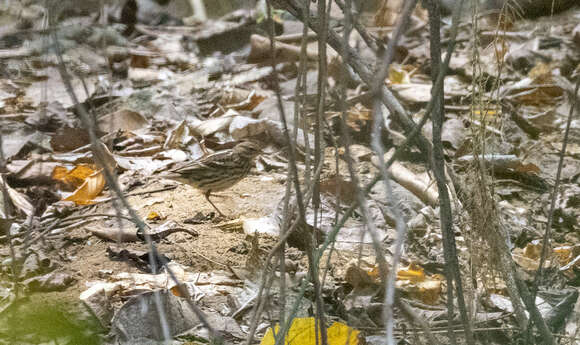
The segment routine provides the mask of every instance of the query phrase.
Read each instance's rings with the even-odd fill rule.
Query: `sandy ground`
[[[195,231],[200,235],[196,238],[182,231],[172,234],[158,243],[158,250],[173,260],[188,267],[193,272],[244,266],[251,243],[241,229],[225,230],[220,229],[219,224],[230,223],[246,218],[258,218],[271,214],[284,192],[285,188],[282,181],[277,181],[255,172],[233,187],[211,198],[215,204],[228,218],[215,217],[215,211],[200,192],[189,186],[180,184],[173,190],[128,197],[129,202],[144,220],[152,211],[158,213],[164,219],[147,222],[152,228],[171,219],[186,228]],[[68,254],[76,258],[65,267],[77,273],[78,284],[73,290],[83,291],[87,282],[100,279],[103,271],[110,270],[114,273],[125,272],[138,272],[139,270],[126,262],[110,260],[107,251],[107,247],[117,247],[116,243],[96,237],[87,232],[87,228],[99,228],[118,227],[118,222],[113,220],[101,220],[73,230],[69,235],[76,243],[68,248]],[[133,193],[159,189],[174,183],[160,180],[136,189]],[[146,251],[148,247],[147,243],[133,242],[122,243],[122,248]],[[96,207],[89,212],[100,213],[113,213],[110,202]],[[203,224],[185,224],[186,220],[195,216],[200,212],[206,220]],[[274,243],[274,239],[264,236],[259,243],[268,246]],[[134,230],[130,223],[126,230]]]

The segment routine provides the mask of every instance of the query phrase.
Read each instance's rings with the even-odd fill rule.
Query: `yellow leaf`
[[[402,269],[397,272],[397,280],[409,280],[413,282],[419,282],[424,281],[426,277],[423,270],[421,266],[420,266],[416,264],[412,263],[407,267]]]
[[[147,220],[151,221],[154,220],[160,220],[162,218],[157,212],[153,211],[151,211],[147,216]]]
[[[89,176],[95,173],[95,169],[94,165],[84,164],[79,164],[69,171],[66,167],[58,166],[53,169],[52,175],[52,179],[63,183],[74,188],[77,188],[84,183],[85,179]]]
[[[410,76],[409,72],[403,69],[399,66],[390,65],[389,70],[389,81],[393,84],[408,84],[412,81],[410,81]]]
[[[66,178],[67,172],[68,174],[68,170],[66,167],[60,166],[56,166],[53,170],[51,176],[53,180],[64,182]]]
[[[561,246],[553,249],[554,254],[557,256],[561,264],[566,264],[570,262],[572,258],[572,246]]]
[[[492,104],[482,108],[481,107],[477,107],[472,110],[472,114],[475,116],[479,117],[492,118],[501,117],[502,113],[501,112],[501,108],[495,105]]]
[[[423,268],[417,264],[412,263],[407,267],[397,272],[397,280],[396,284],[397,288],[404,292],[408,297],[420,300],[424,303],[434,305],[438,300],[441,293],[441,278],[438,276],[433,276],[427,277],[424,272]]]
[[[315,332],[315,318],[295,318],[293,321],[291,326],[285,339],[285,345],[311,345],[320,344],[321,341],[320,334],[318,334],[318,342],[316,341]],[[329,345],[359,345],[358,337],[360,333],[358,330],[351,328],[344,324],[339,322],[334,322],[327,330],[328,341]],[[266,333],[260,344],[263,345],[275,345],[275,340],[274,333],[270,327]],[[275,325],[275,331],[277,335],[279,331],[279,325]]]
[[[85,179],[82,185],[75,190],[72,195],[71,195],[63,200],[68,201],[72,201],[79,205],[89,205],[95,203],[94,198],[100,194],[103,189],[105,185],[105,180],[101,170],[92,174]]]

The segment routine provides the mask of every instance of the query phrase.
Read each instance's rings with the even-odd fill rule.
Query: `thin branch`
[[[379,59],[377,77],[373,85],[372,91],[374,100],[373,105],[373,128],[371,144],[377,155],[379,162],[379,170],[383,180],[387,197],[392,198],[391,207],[395,220],[396,233],[395,244],[395,250],[393,254],[391,268],[386,279],[385,286],[385,292],[383,312],[388,345],[394,345],[395,341],[393,332],[394,324],[395,283],[398,266],[402,253],[402,248],[406,237],[407,229],[406,224],[398,207],[399,203],[396,196],[393,192],[389,176],[385,167],[384,157],[385,151],[381,138],[384,121],[380,96],[380,89],[388,75],[390,65],[394,57],[395,49],[404,31],[408,25],[411,15],[417,4],[417,0],[410,0],[405,3],[402,11],[399,15],[397,21],[391,40],[389,42],[383,59]]]
[[[368,47],[372,50],[375,54],[378,53],[379,49],[378,45],[361,23],[352,15],[352,24]],[[342,11],[346,14],[346,9],[350,9],[349,5],[344,3],[343,0],[335,0],[336,4],[340,7]],[[418,0],[411,0],[415,2]]]
[[[318,51],[317,109],[314,127],[314,166],[324,163],[324,143],[322,139],[322,122],[325,112],[327,73],[327,44],[328,22],[332,1],[330,0],[327,9],[326,0],[318,0],[317,9],[319,20]],[[322,345],[328,345],[328,338],[326,330],[326,321],[324,304],[321,296],[322,292],[318,273],[319,265],[314,265],[313,254],[314,246],[309,246],[306,250],[308,258],[310,275],[315,289],[316,316],[315,325],[315,332],[317,340],[320,331],[321,341]],[[313,187],[312,206],[314,217],[313,227],[317,230],[320,205],[320,179],[310,181]]]
[[[453,308],[454,301],[453,292],[453,282],[454,282],[461,319],[465,330],[466,340],[469,345],[475,344],[463,294],[461,277],[453,228],[453,218],[450,199],[446,181],[445,168],[445,159],[441,139],[444,111],[444,87],[432,94],[435,104],[432,116],[433,134],[432,166],[439,192],[440,212],[440,221],[443,238],[443,244],[448,297],[448,327],[451,344],[456,344],[455,334],[452,330]],[[426,1],[429,15],[430,39],[430,51],[432,66],[432,80],[436,81],[440,69],[441,61],[440,22],[440,13],[439,4],[433,0]],[[462,0],[458,7],[462,7]]]

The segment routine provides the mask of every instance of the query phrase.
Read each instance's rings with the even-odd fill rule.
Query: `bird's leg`
[[[212,193],[211,197],[212,195],[212,197],[225,198],[230,198],[231,200],[232,196],[230,195],[220,194]]]
[[[220,215],[220,216],[225,217],[225,216],[213,203],[209,198],[210,194],[211,194],[211,190],[209,190],[205,192],[204,195],[206,199],[214,208]]]
[[[207,149],[205,143],[205,138],[204,138],[200,141],[202,142],[198,142],[200,145],[200,147],[204,155],[202,156],[206,156],[210,154]]]

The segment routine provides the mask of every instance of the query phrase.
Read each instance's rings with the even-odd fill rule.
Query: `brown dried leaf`
[[[149,122],[144,116],[139,113],[127,109],[123,109],[118,111],[111,113],[102,117],[98,121],[98,125],[99,129],[105,132],[115,132],[119,130],[131,131],[135,131],[143,128],[149,126]]]

